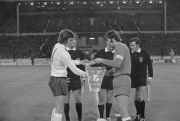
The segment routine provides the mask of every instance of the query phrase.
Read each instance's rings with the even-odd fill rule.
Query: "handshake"
[[[82,65],[89,66],[99,63],[100,63],[104,60],[101,58],[97,58],[91,61],[85,59],[85,60],[80,61],[81,66]]]
[[[95,61],[83,60],[79,62],[81,63],[79,64],[86,66],[90,66],[96,64],[96,62]]]

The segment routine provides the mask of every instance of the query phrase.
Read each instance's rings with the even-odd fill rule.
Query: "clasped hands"
[[[87,59],[80,61],[81,66],[82,65],[89,66],[99,63],[100,63],[104,60],[101,58],[97,58],[91,61],[87,60]]]

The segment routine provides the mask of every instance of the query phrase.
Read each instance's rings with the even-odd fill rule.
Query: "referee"
[[[76,104],[75,105],[78,116],[78,121],[82,121],[82,111],[81,94],[81,80],[80,76],[77,75],[73,73],[70,69],[71,68],[67,68],[67,72],[68,72],[67,76],[69,79],[68,87],[68,91],[67,98],[64,105],[64,112],[66,119],[66,121],[70,121],[69,114],[70,107],[69,103],[70,99],[70,92],[71,90],[73,94],[75,99]],[[83,52],[76,48],[76,42],[78,38],[76,34],[76,39],[74,39],[67,41],[66,45],[66,49],[69,53],[71,57],[72,60],[83,61],[85,58],[84,54],[83,53]],[[85,71],[85,67],[82,65],[76,65],[78,68],[84,71]]]
[[[131,72],[131,87],[135,89],[135,99],[134,101],[137,113],[135,120],[136,121],[145,121],[145,114],[144,116],[145,108],[145,95],[147,90],[146,89],[147,81],[151,80],[153,76],[153,71],[152,62],[149,55],[146,51],[141,49],[139,45],[139,39],[138,37],[134,37],[129,40],[129,43],[131,51],[131,61],[132,65]]]
[[[99,92],[98,91],[99,102],[98,106],[100,117],[101,118],[103,118],[104,112],[104,107],[106,107],[106,117],[107,121],[111,120],[110,119],[110,113],[112,105],[113,91],[113,71],[112,73],[113,68],[109,66],[102,64],[97,64],[94,66],[99,66],[106,67],[107,72],[106,73],[102,81],[101,88]],[[113,48],[113,43],[109,40],[106,38],[105,37],[106,43],[106,47],[98,51],[95,55],[94,59],[97,58],[101,58],[109,60],[113,60],[114,53]]]

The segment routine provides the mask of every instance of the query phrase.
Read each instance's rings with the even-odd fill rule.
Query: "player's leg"
[[[109,120],[110,118],[110,114],[112,106],[113,92],[113,90],[107,90],[106,99],[106,119]]]
[[[147,79],[145,78],[141,78],[143,79],[139,79],[138,84],[137,101],[138,99],[139,103],[139,106],[140,118],[144,120],[145,120],[145,114],[144,116],[145,110],[145,99],[147,96],[147,88],[146,87],[147,83]]]
[[[106,94],[105,89],[102,89],[102,87],[98,93],[99,102],[98,103],[98,107],[100,118],[104,118],[104,107]]]
[[[81,96],[81,89],[76,89],[78,90],[73,90],[73,94],[75,99],[76,105],[76,109],[78,116],[78,120],[81,121],[82,119],[82,109]]]
[[[70,107],[69,103],[70,99],[70,90],[68,90],[67,96],[65,98],[64,108],[64,112],[66,120],[66,121],[70,121],[69,114]]]
[[[176,63],[176,59],[174,57],[172,60],[172,64],[175,64]]]
[[[128,103],[129,97],[125,95],[120,95],[116,97],[117,102],[120,109],[120,113],[122,116],[122,121],[130,121],[131,119],[131,118],[128,112]]]
[[[115,105],[114,109],[115,107],[115,111],[114,115],[116,118],[120,117],[121,119],[121,115],[119,111],[120,111],[119,106],[116,105],[118,105],[116,100],[113,105]]]
[[[100,118],[104,118],[104,106],[106,98],[106,84],[105,77],[106,79],[105,75],[104,78],[103,78],[100,91],[98,93],[98,99],[99,99],[98,103],[98,107]]]
[[[115,101],[113,105],[115,105],[115,111],[114,115],[117,119],[121,119],[122,118],[120,113],[120,109],[117,103],[117,101]]]
[[[78,117],[78,120],[81,121],[82,119],[82,110],[81,95],[81,82],[80,78],[76,78],[78,79],[74,79],[72,80],[71,89],[72,89],[76,104],[75,105]]]
[[[171,56],[170,63],[173,64],[173,58]]]
[[[112,79],[113,81],[113,76],[112,76],[108,77],[108,79],[106,81],[106,118],[109,119],[110,119],[110,114],[112,105],[113,93],[113,84]]]
[[[50,80],[49,85],[53,94],[55,101],[55,107],[52,112],[51,121],[62,121],[62,116],[64,108],[64,101],[65,97],[67,94],[68,89],[67,85],[66,80],[65,78],[61,78],[51,77]]]
[[[134,102],[136,110],[136,116],[135,121],[139,121],[141,116],[140,113],[140,107],[139,94],[139,88],[137,87],[138,88],[134,88]]]
[[[128,111],[128,107],[129,95],[131,88],[131,78],[127,75],[123,75],[115,77],[114,76],[113,82],[114,90],[113,94],[114,92],[114,95],[116,98],[117,103],[119,107],[120,111],[119,111],[122,117],[122,121],[131,121],[131,118]],[[118,117],[117,121],[121,121],[120,117],[119,119]]]
[[[54,116],[54,120],[52,121],[62,121],[62,117],[64,108],[64,100],[65,96],[58,96],[56,97],[55,98],[55,107]]]
[[[81,94],[84,93],[85,85],[85,80],[81,78]]]
[[[139,109],[141,117],[141,119],[145,119],[145,98],[146,96],[145,95],[147,90],[145,89],[147,89],[146,86],[140,86],[139,89]]]

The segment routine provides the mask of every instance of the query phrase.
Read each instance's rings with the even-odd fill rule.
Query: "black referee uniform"
[[[81,83],[80,76],[79,76],[75,74],[68,68],[67,67],[67,72],[68,72],[67,76],[70,80],[68,81],[70,81],[68,85],[68,89],[73,91],[76,90],[81,89]],[[73,50],[68,50],[69,54],[71,55],[71,59],[74,60],[84,60],[85,58],[84,54],[78,49],[71,49]],[[85,67],[82,65],[76,65],[79,69],[84,70],[85,70]]]
[[[147,80],[147,76],[149,77],[153,77],[153,71],[152,62],[149,55],[146,51],[140,49],[137,51],[132,53],[131,51],[131,61],[132,65],[131,72],[131,79],[132,81],[131,86],[132,88],[136,88],[142,86],[146,86]]]
[[[106,91],[111,90],[112,92],[113,88],[113,73],[108,75],[106,73],[102,81],[101,88],[102,89],[106,89]],[[110,51],[106,48],[99,50],[96,54],[94,58],[101,58],[109,60],[113,60],[114,54],[112,51]],[[110,113],[112,105],[112,103],[111,102],[107,102],[107,99],[106,101],[106,118],[109,118],[110,117]],[[98,104],[98,108],[100,116],[100,118],[101,118],[105,117],[103,116],[104,112],[104,104],[102,105],[103,104]],[[108,71],[112,69],[112,67],[102,64],[96,64],[93,66],[97,66],[106,67],[107,72]]]
[[[69,78],[68,89],[69,93],[72,90],[73,91],[81,89],[81,81],[80,76],[79,76],[75,74],[68,68],[67,69],[67,73],[68,71],[67,78]],[[66,48],[66,49],[69,53],[71,57],[72,60],[84,60],[85,58],[84,54],[78,49],[75,48],[71,49]],[[78,116],[78,120],[81,121],[82,117],[82,103],[76,102],[76,105],[75,105]],[[65,103],[64,106],[64,112],[66,119],[66,121],[70,121],[69,114],[69,112],[70,108],[69,103]],[[85,67],[82,65],[76,65],[77,67],[78,68],[82,70],[85,70]]]
[[[131,69],[131,87],[136,89],[135,101],[134,101],[137,113],[136,118],[134,121],[140,121],[142,118],[142,121],[145,121],[145,103],[144,99],[140,96],[142,90],[141,89],[142,87],[147,85],[147,77],[153,77],[153,71],[152,62],[148,53],[140,48],[139,47],[138,51],[131,53],[132,68]],[[138,98],[139,96],[139,100]]]
[[[94,58],[94,59],[97,58],[101,58],[109,60],[113,60],[113,57],[114,55],[112,51],[109,51],[105,49],[102,49],[98,51]],[[113,90],[113,85],[112,81],[113,79],[113,75],[107,75],[109,76],[105,75],[102,81],[102,83],[101,88],[104,89]],[[93,66],[97,66],[106,67],[107,72],[108,71],[112,69],[112,67],[102,64],[96,64]]]

